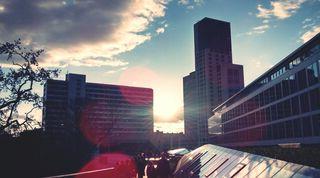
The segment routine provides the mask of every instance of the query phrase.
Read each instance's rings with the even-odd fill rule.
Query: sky
[[[34,48],[43,48],[46,52],[40,59],[40,66],[53,67],[61,69],[60,79],[64,79],[66,73],[75,73],[86,74],[88,82],[94,82],[146,87],[154,88],[154,108],[155,130],[167,132],[183,132],[183,88],[182,78],[194,70],[193,24],[205,17],[228,21],[231,25],[233,62],[244,66],[244,76],[246,85],[256,78],[320,31],[320,0],[238,0],[234,1],[222,0],[107,0],[34,0],[30,1],[12,0],[0,0],[0,42],[11,41],[20,37],[25,45]],[[1,61],[2,67],[11,67],[2,61]],[[35,88],[41,93],[42,87]]]

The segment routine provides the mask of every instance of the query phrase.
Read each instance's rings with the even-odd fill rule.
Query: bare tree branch
[[[43,49],[38,50],[28,49],[22,45],[21,40],[19,39],[11,43],[11,42],[0,43],[0,55],[7,55],[6,60],[11,62],[14,67],[9,69],[9,71],[3,71],[0,63],[0,91],[2,94],[0,100],[0,134],[7,132],[8,133],[16,132],[17,130],[32,129],[32,123],[36,121],[32,118],[31,113],[36,109],[40,109],[42,106],[42,98],[35,92],[33,90],[35,83],[42,85],[50,78],[57,77],[60,71],[57,69],[50,70],[39,67],[37,59],[44,51]],[[22,103],[33,106],[30,111],[25,113],[23,121],[19,122],[20,119],[15,115],[19,115],[18,106]]]

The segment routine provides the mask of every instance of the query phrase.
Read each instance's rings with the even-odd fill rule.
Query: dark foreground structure
[[[174,173],[174,178],[184,178],[191,177],[189,178],[208,177],[212,178],[219,177],[271,177],[283,178],[290,177],[294,178],[307,177],[320,177],[320,170],[312,167],[292,163],[284,161],[248,153],[213,145],[205,145],[183,156],[179,162]]]
[[[275,145],[291,143],[312,144],[320,144],[320,75],[320,34],[317,35],[286,57],[277,64],[229,99],[213,110],[214,114],[209,120],[209,134],[214,127],[221,127],[222,131],[221,135],[211,135],[211,143],[217,144],[230,147]]]

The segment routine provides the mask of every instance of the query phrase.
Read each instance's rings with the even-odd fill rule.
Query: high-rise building
[[[251,83],[242,90],[220,105],[213,110],[214,114],[209,120],[209,127],[222,127],[222,132],[220,136],[212,137],[212,141],[217,144],[228,146],[244,146],[267,145],[272,145],[292,143],[300,143],[305,144],[320,143],[320,45],[320,34],[317,35],[282,60]]]
[[[66,81],[58,80],[48,80],[44,88],[44,99],[43,120],[45,130],[48,136],[60,140],[67,139],[77,131],[81,133],[87,140],[96,144],[123,143],[145,141],[153,131],[153,90],[149,88],[145,88],[106,84],[94,83],[86,83],[85,75],[73,74],[66,74]]]
[[[217,106],[244,87],[243,74],[243,66],[241,65],[233,64],[232,59],[230,23],[218,20],[207,18],[205,18],[194,25],[195,62],[195,71],[193,75],[186,76],[184,82],[184,96],[189,96],[188,93],[191,93],[197,97],[184,100],[189,101],[184,103],[185,113],[192,113],[185,116],[185,133],[191,135],[196,135],[198,144],[200,145],[207,142],[208,134],[208,118],[212,116],[212,110]],[[194,120],[197,120],[197,126],[195,127],[190,125],[195,123]],[[190,111],[190,108],[196,108],[195,112]],[[193,88],[189,86],[196,86],[196,89]],[[197,84],[191,84],[191,82],[195,82]],[[193,77],[193,80],[189,79]],[[190,130],[189,128],[194,128]]]
[[[189,144],[190,143],[197,143],[198,134],[199,128],[198,130],[199,122],[198,124],[199,121],[196,113],[198,112],[197,105],[197,98],[198,98],[196,78],[195,72],[191,72],[189,75],[184,77],[183,80],[183,89],[184,109],[184,117],[185,133],[188,139]]]

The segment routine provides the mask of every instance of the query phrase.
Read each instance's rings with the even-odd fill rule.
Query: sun
[[[163,93],[157,96],[156,94],[154,101],[154,115],[159,118],[163,121],[169,121],[173,119],[177,114],[177,112],[179,112],[180,105],[178,100],[176,97],[169,93]]]

